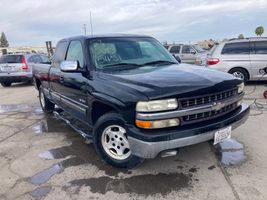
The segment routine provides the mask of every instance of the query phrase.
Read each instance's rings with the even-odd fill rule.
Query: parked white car
[[[260,69],[267,67],[267,38],[260,37],[258,38],[234,39],[222,42],[219,44],[214,46],[207,57],[207,61],[206,66],[213,69],[217,69],[217,70],[230,73],[239,78],[244,80],[245,82],[249,80],[267,80],[267,76],[263,76]]]

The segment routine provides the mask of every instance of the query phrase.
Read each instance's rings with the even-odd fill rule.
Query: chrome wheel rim
[[[45,103],[45,98],[43,92],[41,90],[40,95],[40,99],[41,105],[44,109]]]
[[[122,127],[118,125],[112,125],[110,126],[109,126],[104,130],[101,138],[101,142],[104,150],[108,155],[114,159],[119,160],[124,160],[128,158],[131,154],[127,137],[126,132],[126,130]]]
[[[234,76],[242,80],[244,80],[244,74],[239,71],[237,71],[233,73]]]

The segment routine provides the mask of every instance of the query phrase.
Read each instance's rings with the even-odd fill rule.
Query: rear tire
[[[3,82],[0,84],[4,87],[10,87],[12,83],[10,82]]]
[[[231,70],[228,72],[238,78],[242,79],[245,83],[249,80],[249,75],[247,71],[241,68],[235,68]]]
[[[55,105],[55,104],[50,101],[45,95],[43,91],[43,87],[41,85],[39,88],[39,100],[42,110],[46,113],[50,113],[54,111]]]
[[[115,167],[120,168],[132,168],[142,163],[144,159],[133,155],[131,153],[127,137],[127,130],[125,126],[124,122],[121,116],[117,113],[113,112],[110,112],[105,114],[99,118],[94,126],[93,136],[95,149],[102,159],[107,163]]]

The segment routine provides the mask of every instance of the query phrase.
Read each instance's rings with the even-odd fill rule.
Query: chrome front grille
[[[192,107],[197,106],[214,102],[227,99],[232,97],[238,94],[238,90],[237,88],[233,88],[235,89],[228,90],[221,92],[203,96],[192,98],[181,100],[181,107],[184,108]]]
[[[235,103],[228,105],[219,110],[214,110],[206,112],[205,112],[183,116],[183,120],[185,124],[197,122],[199,120],[203,121],[206,120],[221,116],[234,110],[238,105],[236,101]]]

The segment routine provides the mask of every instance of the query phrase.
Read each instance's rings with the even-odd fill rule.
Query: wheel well
[[[41,85],[41,81],[39,79],[35,79],[37,89],[39,90],[39,89]]]
[[[116,110],[112,107],[103,103],[99,102],[94,102],[92,105],[92,111],[91,113],[93,126],[99,118],[106,113],[110,112],[111,111],[115,111],[116,113]]]
[[[250,75],[247,69],[242,67],[235,67],[231,69],[227,72],[230,73],[232,73],[230,72],[237,69],[241,69],[247,72],[248,76],[248,81],[250,79]]]

